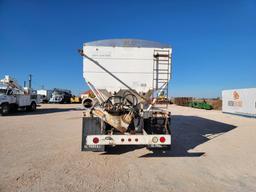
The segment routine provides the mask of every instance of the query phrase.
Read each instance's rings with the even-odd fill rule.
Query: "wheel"
[[[34,102],[32,102],[30,107],[31,109],[31,111],[35,111],[36,109],[36,103]]]
[[[1,112],[2,116],[4,116],[8,114],[10,110],[10,107],[8,103],[3,103],[5,104],[2,104],[1,108]]]
[[[35,111],[36,109],[36,102],[35,104],[34,100],[28,108],[28,111]]]

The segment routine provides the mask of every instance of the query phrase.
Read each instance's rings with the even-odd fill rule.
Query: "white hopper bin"
[[[157,42],[135,39],[112,39],[110,40],[104,40],[91,42],[83,44],[83,52],[88,56],[97,62],[116,76],[132,88],[141,93],[142,92],[146,93],[150,90],[154,90],[155,86],[161,86],[161,79],[162,79],[168,82],[171,76],[171,56],[172,50],[169,46]],[[104,71],[94,63],[84,57],[83,66],[83,75],[86,81],[91,83],[98,89],[106,89],[111,92],[122,90],[127,88]],[[158,79],[157,85],[155,80],[156,76],[154,62],[154,54],[168,54],[168,63],[158,66],[157,80]]]

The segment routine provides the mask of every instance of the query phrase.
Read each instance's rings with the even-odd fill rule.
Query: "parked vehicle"
[[[70,100],[72,104],[73,103],[81,103],[82,99],[81,101],[81,97],[80,97],[73,95]]]
[[[54,91],[50,90],[42,89],[41,90],[37,90],[37,94],[39,95],[40,99],[40,103],[48,103],[51,97],[52,97],[52,92]]]
[[[70,98],[71,100],[72,95],[70,90],[62,89],[55,88],[52,93],[52,97],[50,98],[49,103],[69,103],[71,102]]]
[[[189,103],[188,106],[195,108],[203,109],[208,110],[214,109],[213,108],[213,106],[205,101],[201,102],[195,101],[193,101]]]
[[[29,88],[20,86],[17,81],[13,78],[7,75],[6,75],[4,79],[0,80],[0,109],[1,115],[8,115],[11,111],[15,111],[19,109],[25,109],[28,111],[35,111],[38,103],[39,103],[39,100],[37,95],[36,92]]]
[[[169,46],[155,42],[142,40],[128,39],[114,39],[112,40],[105,40],[85,43],[83,49],[79,51],[84,60],[83,74],[86,82],[94,94],[95,98],[88,97],[83,99],[83,105],[85,109],[83,120],[82,145],[82,151],[103,151],[111,147],[118,145],[144,145],[150,148],[170,149],[171,143],[170,112],[165,109],[155,106],[158,97],[168,98],[168,84],[171,72],[171,56],[172,50]]]

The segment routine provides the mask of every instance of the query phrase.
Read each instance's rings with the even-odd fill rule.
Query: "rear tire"
[[[10,107],[8,103],[4,103],[3,105],[2,103],[1,110],[1,115],[4,116],[8,115],[10,110]]]
[[[36,110],[36,103],[33,101],[29,107],[28,106],[28,111],[32,111],[32,112]]]

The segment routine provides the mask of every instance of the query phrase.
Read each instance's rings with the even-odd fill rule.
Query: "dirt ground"
[[[82,112],[78,105],[72,104],[67,105],[49,104],[44,104],[34,113],[19,112],[6,117],[0,117],[0,191],[73,191],[84,191],[88,192],[107,191],[152,191],[156,192],[173,191],[210,191],[256,191],[256,119],[224,114],[219,111],[208,111],[177,106],[170,106],[172,113],[173,146],[171,151],[163,152],[153,152],[141,147],[132,147],[117,148],[109,153],[81,152],[81,122]]]

